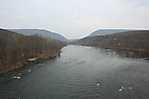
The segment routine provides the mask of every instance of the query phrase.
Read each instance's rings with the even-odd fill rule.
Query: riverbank
[[[131,55],[129,56],[135,56],[139,55],[139,58],[149,58],[149,44],[148,46],[149,39],[148,41],[149,35],[149,31],[147,30],[133,30],[135,31],[130,31],[118,33],[115,33],[107,35],[88,36],[82,39],[74,41],[74,42],[71,43],[73,44],[86,46],[90,46],[104,49],[110,49],[116,51],[119,55],[119,52],[126,52],[126,56],[127,54],[127,53]]]
[[[15,70],[16,69],[21,68],[29,64],[30,63],[42,60],[52,59],[59,55],[60,55],[60,50],[66,45],[65,42],[60,41],[52,38],[50,37],[45,38],[41,36],[36,35],[32,35],[28,36],[17,33],[2,29],[0,29],[0,73],[5,73],[9,71]]]
[[[139,58],[147,59],[148,61],[149,57],[149,50],[147,49],[143,50],[145,49],[138,49],[130,48],[126,48],[112,47],[105,47],[101,46],[103,47],[97,46],[83,45],[83,44],[80,46],[85,46],[92,47],[104,50],[105,52],[109,51],[114,53],[120,56],[121,57],[137,58]]]
[[[11,64],[3,66],[4,65],[0,65],[0,74],[3,74],[8,72],[12,72],[20,69],[25,67],[26,66],[30,65],[31,64],[37,64],[42,62],[45,61],[54,59],[60,56],[61,52],[61,48],[59,49],[50,50],[49,52],[44,52],[46,53],[39,54],[35,57],[30,58],[20,61],[15,64]]]

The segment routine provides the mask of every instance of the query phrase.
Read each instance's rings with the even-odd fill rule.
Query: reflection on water
[[[9,75],[4,77],[0,76],[0,99],[148,99],[149,95],[148,89],[149,83],[149,63],[145,61],[128,58],[124,58],[120,57],[116,52],[110,50],[106,50],[95,48],[90,47],[72,46],[68,46],[62,49],[62,53],[60,57],[53,61],[48,61],[44,63],[34,65],[26,69],[19,74],[19,73],[13,75]]]
[[[145,51],[147,52],[139,51],[135,51],[120,49],[100,49],[102,52],[108,55],[110,55],[122,57],[135,58],[141,58],[148,59],[149,57],[149,52]]]

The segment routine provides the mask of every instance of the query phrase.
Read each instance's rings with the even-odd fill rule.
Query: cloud
[[[75,38],[86,35],[91,32],[97,29],[102,28],[144,28],[149,29],[149,24],[148,20],[149,14],[149,0],[2,0],[0,3],[0,26],[6,28],[42,28],[54,31],[59,32],[70,38]]]

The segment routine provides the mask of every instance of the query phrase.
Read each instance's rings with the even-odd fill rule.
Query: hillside
[[[130,31],[132,30],[124,29],[100,29],[95,31],[89,35],[89,36],[93,37],[91,36],[96,36],[109,35],[115,33],[117,33]]]
[[[137,31],[129,31],[120,33],[116,33],[108,35],[97,36],[91,37],[87,37],[77,41],[77,42],[74,43],[77,44],[88,46],[93,46],[103,48],[117,50],[121,50],[137,52],[145,53],[143,54],[147,57],[149,57],[149,30],[139,30]]]
[[[29,36],[32,35],[38,35],[45,38],[49,38],[61,41],[66,42],[67,40],[64,36],[60,35],[60,34],[45,30],[37,29],[9,29],[9,31],[15,32],[21,34]]]
[[[25,36],[21,34],[20,34],[10,31],[2,29],[0,29],[0,73],[12,70],[18,68],[23,67],[24,65],[29,63],[30,59],[38,60],[41,59],[47,59],[56,57],[60,52],[60,49],[65,45],[62,42],[55,40],[47,38],[49,39],[45,39],[45,38],[35,35],[29,36]]]

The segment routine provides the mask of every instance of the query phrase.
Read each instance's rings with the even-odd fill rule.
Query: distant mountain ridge
[[[10,31],[15,32],[21,34],[30,36],[31,35],[38,35],[45,38],[50,38],[55,39],[61,41],[67,41],[67,40],[64,36],[60,35],[60,34],[45,30],[39,29],[7,29]]]
[[[89,36],[96,36],[105,35],[109,35],[114,33],[118,33],[131,31],[132,30],[124,29],[101,29],[97,30],[90,34]]]

